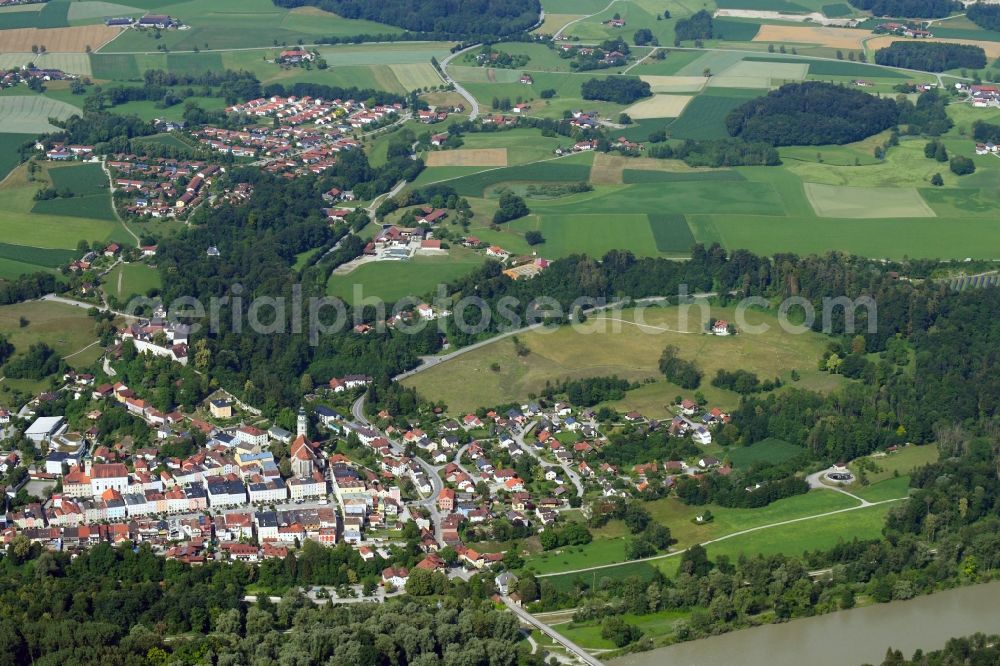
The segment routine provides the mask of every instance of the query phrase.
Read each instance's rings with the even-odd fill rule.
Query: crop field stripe
[[[684,214],[648,214],[651,231],[658,250],[665,253],[680,253],[687,254],[695,243],[695,241]]]
[[[729,170],[723,171],[706,171],[702,172],[696,171],[686,172],[643,170],[626,168],[623,172],[623,180],[625,184],[705,181],[745,181],[744,176],[738,172]]]
[[[668,127],[668,131],[672,137],[678,138],[705,139],[721,139],[729,136],[725,125],[725,119],[729,112],[744,102],[747,98],[742,96],[704,95],[699,95],[687,106],[681,116]]]
[[[73,250],[40,248],[0,242],[0,259],[16,261],[48,268],[54,268],[72,261],[78,254]]]
[[[481,197],[487,187],[504,182],[584,182],[588,180],[591,169],[591,165],[571,164],[537,163],[496,169],[459,178],[448,182],[459,194],[466,196]]]

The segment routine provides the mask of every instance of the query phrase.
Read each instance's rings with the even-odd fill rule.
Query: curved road
[[[456,92],[463,96],[469,103],[471,108],[469,116],[470,121],[475,120],[479,115],[480,110],[479,105],[474,96],[470,93],[449,74],[447,70],[448,66],[455,57],[466,53],[478,47],[477,43],[462,50],[452,53],[441,61],[440,66],[441,72],[447,83],[453,86]]]

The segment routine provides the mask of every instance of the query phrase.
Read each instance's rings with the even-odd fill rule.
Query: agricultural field
[[[5,179],[10,172],[19,162],[20,158],[17,151],[20,146],[26,142],[34,138],[34,134],[0,133],[0,183]]]
[[[759,95],[761,91],[754,91],[718,88],[710,94],[703,94],[696,97],[685,108],[681,116],[666,126],[671,137],[687,139],[720,139],[728,136],[725,125],[725,118],[731,110],[750,99]]]
[[[701,388],[710,404],[731,408],[739,403],[737,395],[708,384],[718,368],[744,368],[764,378],[785,377],[795,368],[803,378],[820,373],[814,368],[825,344],[823,336],[811,333],[793,335],[779,328],[772,314],[754,311],[746,312],[747,324],[767,323],[771,328],[763,334],[719,338],[702,334],[701,315],[733,319],[732,309],[706,307],[703,311],[675,307],[593,314],[579,331],[572,327],[531,331],[518,336],[531,352],[526,356],[517,356],[512,340],[504,339],[465,354],[404,380],[430,399],[442,399],[453,414],[485,406],[525,400],[529,393],[538,393],[546,382],[613,374],[634,381],[653,380],[661,399],[655,410],[643,412],[651,418],[667,415],[666,403],[686,391],[665,381],[656,366],[664,346],[677,345],[683,358],[696,360],[706,376]],[[631,409],[632,391],[614,406],[624,410]],[[469,377],[469,381],[457,387],[451,379],[456,376]],[[499,372],[490,368],[498,362]]]
[[[0,52],[32,52],[32,46],[45,46],[47,50],[56,53],[85,53],[89,48],[95,51],[119,35],[121,29],[100,24],[74,27],[39,28],[17,28],[0,30]]]
[[[522,166],[494,169],[448,181],[449,185],[455,188],[456,192],[463,196],[482,197],[486,189],[503,184],[541,182],[564,182],[569,183],[586,181],[589,177],[593,155],[581,154]]]
[[[506,148],[470,148],[428,152],[425,158],[425,163],[429,168],[438,167],[504,167],[508,165],[508,156]]]
[[[50,117],[64,120],[81,112],[78,108],[63,102],[39,95],[27,95],[9,96],[0,96],[0,132],[14,134],[37,134],[57,129],[47,121]]]
[[[680,116],[689,102],[693,99],[691,96],[658,94],[636,103],[626,108],[624,112],[634,119],[667,118],[676,118]]]
[[[847,218],[895,218],[934,217],[935,213],[921,198],[919,192],[912,188],[866,188],[805,183],[806,194],[818,217]]]
[[[49,168],[48,172],[52,187],[60,192],[68,189],[74,196],[37,201],[31,209],[32,213],[113,221],[117,221],[111,202],[108,179],[101,166],[97,164],[80,164]]]
[[[477,150],[500,149],[506,151],[508,165],[519,165],[553,158],[556,148],[567,145],[567,139],[563,137],[543,137],[539,131],[531,129],[514,129],[496,133],[472,133],[464,135],[462,150]]]
[[[346,37],[362,34],[395,34],[403,31],[398,28],[369,21],[348,19],[311,7],[299,7],[291,10],[274,5],[270,0],[216,0],[212,2],[164,0],[160,2],[138,3],[151,12],[168,13],[189,25],[191,29],[163,31],[159,40],[154,39],[153,32],[133,29],[125,31],[103,49],[103,53],[154,52],[161,43],[173,51],[200,49],[209,50],[271,47],[283,44],[294,44],[299,40],[309,44],[321,37]]]
[[[88,76],[92,75],[91,62],[91,56],[85,53],[55,53],[47,52],[43,54],[34,54],[29,51],[22,53],[0,53],[0,68],[7,69],[24,66],[32,62],[39,68],[59,69],[68,73],[83,76]],[[48,82],[45,87],[49,90],[59,86],[61,82]],[[27,87],[19,89],[23,92]]]
[[[76,245],[81,240],[92,242],[116,241],[125,244],[133,244],[134,240],[120,224],[108,218],[86,218],[73,215],[33,212],[33,208],[37,203],[32,196],[46,184],[45,180],[28,181],[26,164],[12,171],[0,185],[0,230],[3,234],[5,244],[0,246],[0,277],[15,277],[23,273],[41,270],[52,270],[74,258]],[[110,201],[106,205],[110,213]]]
[[[43,3],[9,6],[0,8],[0,29],[47,28],[56,28],[68,26],[67,17],[67,11],[70,5],[70,0],[53,0]]]

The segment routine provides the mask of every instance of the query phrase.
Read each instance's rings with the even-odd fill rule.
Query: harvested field
[[[762,62],[742,61],[718,73],[726,77],[757,77],[768,78],[773,81],[800,81],[805,78],[809,70],[809,63],[771,62]]]
[[[88,46],[95,51],[119,34],[120,28],[101,25],[76,26],[75,27],[39,29],[33,28],[25,28],[0,31],[0,52],[31,52],[32,46],[44,45],[47,51],[55,53],[85,53]]]
[[[795,26],[764,24],[754,38],[754,42],[810,44],[832,48],[845,49],[862,49],[862,40],[873,34],[867,31],[844,28],[809,26]]]
[[[921,42],[936,42],[977,46],[982,48],[985,52],[988,58],[993,59],[1000,58],[1000,42],[990,41],[980,41],[964,39],[956,39],[930,38]],[[866,46],[872,51],[887,47],[893,42],[900,41],[911,41],[895,36],[880,36],[867,41]]]
[[[460,166],[466,167],[473,166],[493,167],[502,166],[507,166],[507,148],[485,148],[483,149],[464,149],[430,152],[427,156],[425,162],[427,167]]]
[[[594,156],[594,160],[590,175],[590,182],[595,185],[605,184],[610,185],[618,185],[623,184],[623,173],[625,169],[647,171],[692,172],[697,171],[680,160],[665,160],[650,158],[637,158],[614,154],[597,152]]]
[[[771,78],[764,76],[735,76],[722,75],[711,77],[708,81],[708,87],[715,88],[745,88],[766,89],[771,87]]]
[[[624,110],[629,116],[635,119],[658,118],[675,118],[680,116],[684,109],[691,100],[693,96],[683,95],[654,95],[654,96],[636,103]]]
[[[817,216],[824,217],[862,219],[936,217],[935,213],[924,201],[915,188],[871,188],[825,185],[813,183],[805,183],[805,192]]]
[[[47,53],[43,55],[36,55],[29,51],[22,53],[0,53],[0,69],[8,69],[17,68],[32,63],[41,68],[47,68],[58,69],[68,73],[84,76],[92,76],[90,56],[84,53]]]
[[[699,92],[704,86],[706,82],[705,78],[701,76],[668,76],[644,75],[639,78],[650,85],[652,93],[684,93]]]

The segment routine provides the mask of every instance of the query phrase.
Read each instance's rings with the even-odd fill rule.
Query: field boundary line
[[[906,500],[909,497],[901,497],[884,500],[807,516],[767,524],[738,531],[696,544],[695,545],[705,546],[759,531],[849,512],[865,509],[884,504]],[[648,562],[678,556],[690,550],[694,545],[682,549],[650,557],[609,564],[595,566],[574,570],[541,574],[535,574],[536,578],[560,576],[618,567],[630,564]]]

